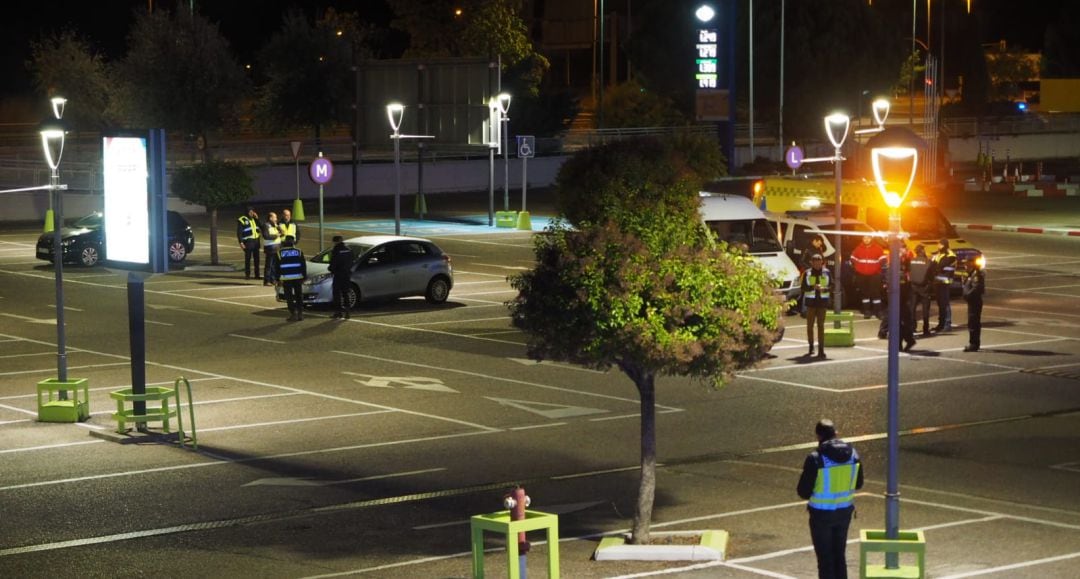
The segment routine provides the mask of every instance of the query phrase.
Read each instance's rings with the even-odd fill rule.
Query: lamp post
[[[505,92],[497,95],[496,100],[498,106],[500,123],[503,128],[500,132],[499,146],[502,150],[504,158],[504,211],[509,211],[509,193],[508,160],[508,123],[509,121],[508,112],[511,100],[511,95]]]
[[[63,221],[62,214],[62,199],[60,191],[67,188],[59,184],[58,168],[61,161],[66,133],[62,119],[66,98],[54,97],[51,101],[54,116],[42,123],[39,130],[45,159],[51,170],[49,188],[51,201],[54,208],[53,219],[53,250],[55,279],[57,333],[57,379],[62,382],[67,381],[67,373],[63,281],[63,251],[61,230]],[[61,390],[60,399],[66,399],[66,392]],[[55,194],[55,201],[51,200]]]
[[[899,419],[899,383],[900,299],[899,284],[901,264],[901,237],[899,208],[912,186],[917,168],[918,153],[916,149],[909,147],[889,147],[871,149],[872,167],[876,184],[885,202],[890,208],[889,222],[890,226],[889,235],[890,261],[888,271],[888,322],[887,427],[887,451],[888,457],[885,522],[887,539],[896,540],[899,536],[899,494],[898,485]],[[882,159],[886,159],[894,164],[906,161],[911,164],[906,179],[888,179],[882,166]],[[899,567],[899,554],[889,551],[886,555],[886,568],[895,569]]]
[[[396,183],[394,201],[395,227],[395,235],[400,235],[400,199],[402,183],[401,174],[401,159],[400,144],[401,136],[399,130],[403,119],[404,107],[401,103],[390,103],[386,107],[389,122],[393,132],[392,138],[394,143],[394,152]]]
[[[834,148],[834,154],[833,158],[835,179],[835,203],[834,207],[835,225],[834,245],[836,258],[835,262],[835,279],[842,279],[841,211],[842,173],[842,149],[850,128],[850,116],[840,113],[834,113],[824,118],[825,130],[830,142]],[[840,314],[843,305],[842,284],[837,284],[834,305],[834,312]]]

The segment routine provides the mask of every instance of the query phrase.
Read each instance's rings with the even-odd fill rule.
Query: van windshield
[[[936,240],[946,238],[956,237],[957,235],[952,225],[936,207],[921,205],[923,206],[906,207],[901,210],[901,227],[909,233],[912,239],[921,240]]]
[[[744,246],[748,254],[779,253],[783,251],[778,239],[776,232],[768,221],[763,219],[727,221],[720,220],[706,221],[706,225],[716,235],[718,240],[723,241],[732,246]]]

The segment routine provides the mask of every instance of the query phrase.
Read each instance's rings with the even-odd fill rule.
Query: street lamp
[[[509,121],[508,112],[511,100],[511,94],[503,92],[496,96],[496,100],[499,112],[499,119],[503,129],[500,135],[499,145],[502,150],[504,158],[504,211],[509,211],[509,189],[508,166],[508,123]]]
[[[835,259],[835,279],[842,279],[841,210],[842,174],[842,149],[850,128],[850,116],[840,113],[834,113],[824,118],[825,130],[829,140],[835,149],[833,158],[835,179],[835,203],[834,207],[835,219],[835,233],[834,237]],[[843,307],[842,284],[837,284],[835,291],[834,312],[839,314]]]
[[[400,199],[402,183],[401,174],[401,160],[400,143],[401,137],[399,130],[403,119],[404,107],[401,103],[391,103],[386,106],[388,120],[393,132],[391,138],[394,142],[394,149],[396,184],[394,202],[395,224],[395,235],[400,235]]]
[[[66,136],[66,128],[62,120],[66,99],[54,96],[51,100],[53,117],[46,119],[39,128],[44,156],[51,170],[49,187],[50,205],[56,209],[53,213],[53,255],[55,279],[57,333],[57,377],[60,382],[67,382],[67,370],[64,307],[63,279],[62,212],[62,198],[60,192],[67,187],[59,184],[59,169]],[[66,399],[66,392],[61,390],[59,394],[61,399]]]
[[[872,165],[875,181],[884,201],[890,207],[889,222],[890,226],[889,235],[890,261],[888,271],[888,323],[887,436],[888,462],[886,498],[886,538],[892,540],[899,539],[898,443],[899,381],[900,303],[899,283],[901,266],[900,225],[900,207],[912,186],[917,168],[918,154],[914,147],[887,147],[871,149]],[[886,568],[895,569],[899,567],[899,554],[890,551],[886,556]],[[901,179],[888,179],[882,166],[882,160],[887,160],[894,166],[890,172],[894,175],[900,174]],[[899,164],[905,162],[911,164],[909,169]]]

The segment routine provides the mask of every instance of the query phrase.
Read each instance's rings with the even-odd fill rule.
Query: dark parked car
[[[94,212],[79,219],[70,227],[62,227],[61,232],[61,240],[63,255],[63,262],[91,267],[106,259],[103,232],[104,219],[102,212]],[[191,227],[182,215],[174,211],[167,211],[167,245],[169,262],[181,263],[194,248],[194,235]],[[36,246],[36,257],[50,262],[54,262],[53,242],[55,233],[49,232],[39,236]]]

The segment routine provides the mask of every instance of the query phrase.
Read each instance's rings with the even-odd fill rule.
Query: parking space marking
[[[585,396],[630,403],[636,405],[640,405],[640,400],[611,395],[584,391],[515,379],[501,377],[470,371],[392,359],[364,354],[336,350],[331,353],[389,363],[422,368],[438,372],[448,372],[485,379],[544,389]],[[678,408],[657,404],[656,409],[675,410],[683,410]]]
[[[1074,472],[1080,472],[1080,462],[1070,462],[1050,466],[1051,469]]]
[[[103,443],[108,441],[96,439],[92,440],[81,441],[39,446],[0,450],[0,454],[7,454],[19,452],[37,451],[49,449],[61,448],[91,444]],[[4,490],[2,487],[0,490]]]
[[[507,316],[479,318],[460,320],[447,320],[423,322],[418,322],[403,324],[401,325],[408,327],[412,327],[424,325],[433,325],[453,323],[460,323],[462,324],[491,321],[509,321],[511,317]]]
[[[53,367],[48,368],[20,371],[0,372],[0,376],[7,376],[31,374],[51,373],[55,374],[57,369]],[[115,363],[109,363],[93,364],[73,366],[68,366],[68,370],[95,368],[110,367],[131,364],[128,362],[119,362]],[[79,350],[83,352],[88,352],[84,350]]]
[[[380,409],[371,411],[333,415],[264,422],[255,423],[237,424],[227,426],[206,428],[200,428],[199,432],[231,431],[236,430],[293,424],[350,418],[395,412],[395,410]]]
[[[256,341],[269,343],[282,344],[286,344],[287,342],[281,340],[277,340],[236,334],[231,334],[231,333],[227,336],[236,338]]]
[[[958,579],[967,577],[978,576],[1004,571],[1008,571],[1048,563],[1062,561],[1080,557],[1080,552],[1075,552],[1069,554],[1028,561],[1002,566],[963,573],[944,576],[940,579]]]
[[[29,410],[7,405],[3,404],[0,404],[0,408],[26,414],[37,417],[37,411]]]

